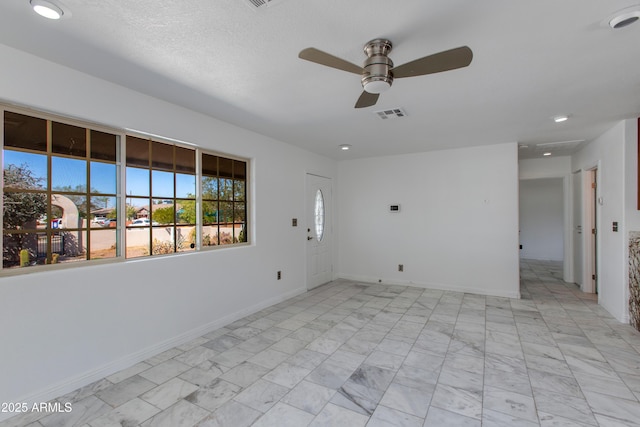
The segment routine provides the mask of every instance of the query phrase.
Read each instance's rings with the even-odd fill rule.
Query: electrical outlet
[[[283,272],[279,271],[277,273],[277,280],[281,280],[282,278],[282,273]]]
[[[398,266],[398,270],[399,272],[403,272],[404,271],[404,267],[403,264],[399,264]]]

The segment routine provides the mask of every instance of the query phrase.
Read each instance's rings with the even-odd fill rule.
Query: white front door
[[[332,192],[331,179],[310,174],[306,174],[306,218],[307,270],[307,289],[311,289],[328,282],[332,280],[332,255],[331,251],[332,229]]]

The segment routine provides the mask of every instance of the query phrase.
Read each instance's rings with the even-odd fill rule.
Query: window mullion
[[[47,215],[45,227],[46,245],[46,259],[45,264],[50,264],[52,259],[52,241],[53,237],[52,220],[52,176],[52,134],[53,122],[47,119],[46,124],[47,154],[47,189],[46,193],[47,205]]]
[[[126,135],[120,133],[116,151],[117,182],[116,191],[116,206],[117,210],[116,221],[117,232],[116,247],[117,249],[116,256],[119,257],[125,256],[126,250],[126,216],[127,209],[126,192]]]
[[[195,198],[196,220],[195,228],[196,232],[196,252],[202,249],[203,219],[202,182],[203,175],[202,170],[202,160],[201,158],[202,154],[200,149],[196,149],[195,165],[196,177],[196,187],[195,189],[196,193]]]
[[[90,196],[91,192],[91,132],[89,128],[85,128],[85,132],[86,168],[86,179],[85,200],[85,204],[84,208],[85,212],[85,220],[80,220],[80,229],[77,235],[81,236],[83,232],[86,233],[86,254],[85,256],[87,260],[91,260],[91,210],[90,206],[92,201]],[[82,218],[81,214],[79,218]]]

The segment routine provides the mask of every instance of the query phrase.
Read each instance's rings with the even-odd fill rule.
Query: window
[[[94,217],[117,219],[117,135],[55,121],[4,111],[3,178],[3,268],[24,267],[41,264],[64,263],[116,257],[118,253],[117,230],[94,221]]]
[[[246,162],[202,153],[202,215],[203,221],[202,246],[225,245],[247,241],[247,227],[246,220],[247,216],[246,193]]]
[[[126,201],[126,258],[182,252],[194,250],[196,246],[196,169],[195,164],[196,154],[195,150],[139,138],[127,136]]]
[[[193,251],[208,247],[231,245],[247,242],[247,162],[169,143],[88,126],[3,110],[3,237],[2,242],[3,270],[35,265],[65,263],[123,257],[132,258]]]
[[[314,217],[316,236],[317,241],[319,242],[322,240],[324,232],[324,223],[325,217],[324,202],[324,198],[321,189],[317,189],[314,206]]]

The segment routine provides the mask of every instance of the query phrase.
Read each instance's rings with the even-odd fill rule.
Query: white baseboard
[[[402,281],[383,279],[365,276],[347,275],[342,274],[338,278],[374,284],[378,283],[390,285],[411,286],[420,288],[447,291],[451,291],[491,296],[503,297],[519,299],[520,297],[519,284],[516,292],[505,292],[504,290],[487,288],[477,288],[446,284],[424,282]]]
[[[244,317],[281,302],[307,292],[306,288],[298,288],[278,296],[274,297],[201,326],[167,340],[145,348],[92,370],[74,376],[30,394],[11,400],[13,402],[26,402],[30,407],[35,403],[46,402],[71,392],[150,358],[165,351],[188,342],[231,323]],[[19,414],[7,413],[0,413],[0,421]]]

